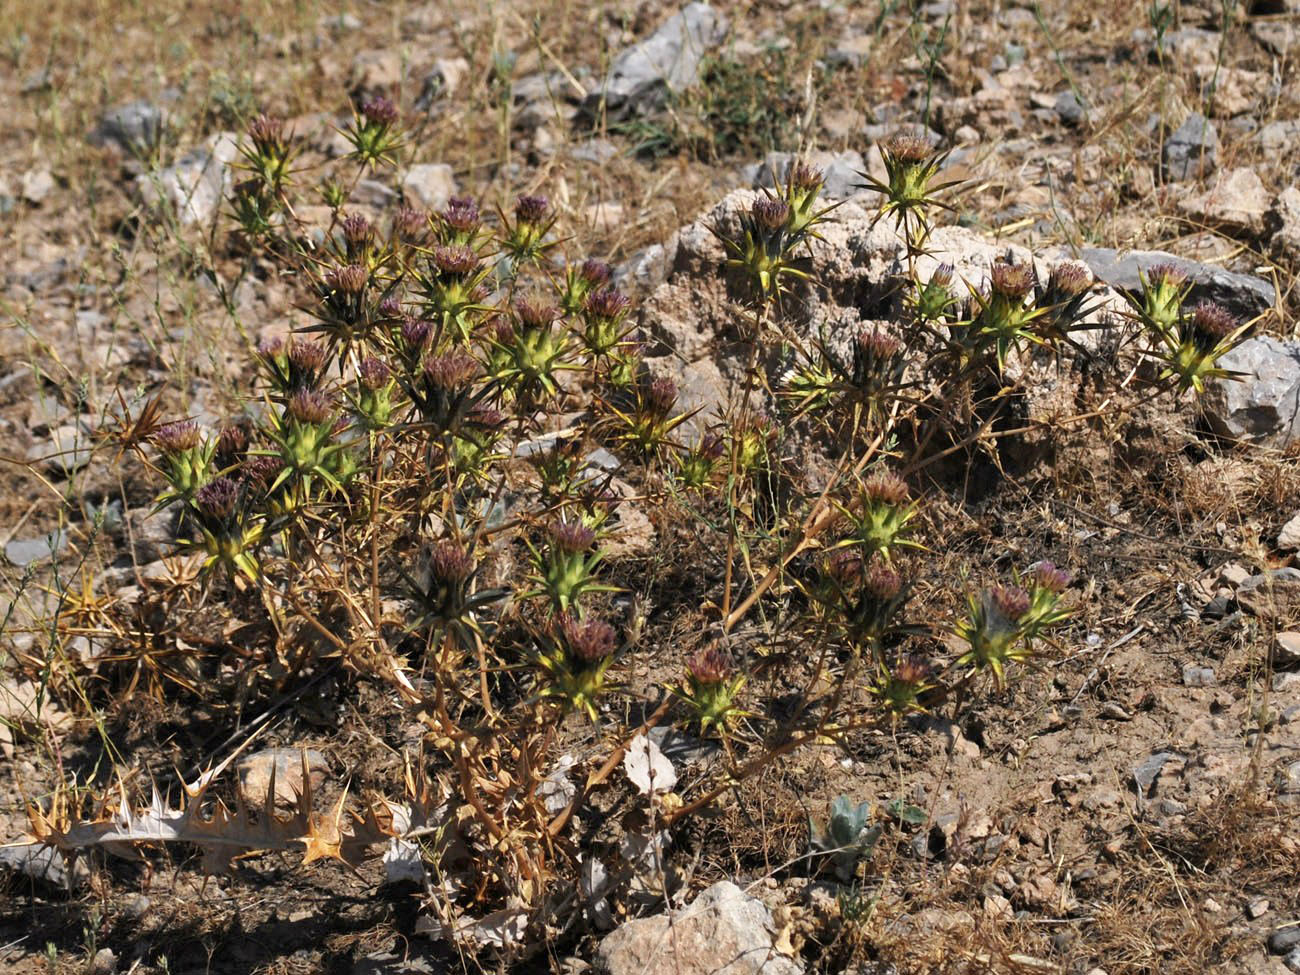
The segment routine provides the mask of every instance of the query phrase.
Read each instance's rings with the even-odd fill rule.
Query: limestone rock
[[[692,86],[699,78],[703,56],[722,42],[728,31],[728,20],[708,3],[695,2],[686,6],[670,17],[647,39],[625,50],[616,57],[603,85],[589,97],[588,110],[596,109],[603,97],[609,115],[631,115],[658,106],[668,91],[683,91]]]
[[[798,962],[777,953],[773,945],[774,923],[766,905],[725,880],[702,892],[692,904],[676,912],[630,921],[606,936],[597,951],[596,967],[609,975],[642,975],[647,972],[671,972],[675,975],[797,975],[804,970]]]

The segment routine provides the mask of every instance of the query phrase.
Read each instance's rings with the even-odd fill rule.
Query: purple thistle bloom
[[[196,504],[203,515],[213,520],[224,521],[234,512],[239,496],[239,487],[233,479],[224,476],[215,478],[200,488],[195,497]]]
[[[191,420],[172,422],[158,428],[153,435],[153,441],[164,453],[175,454],[180,453],[198,446],[201,438],[198,422]]]

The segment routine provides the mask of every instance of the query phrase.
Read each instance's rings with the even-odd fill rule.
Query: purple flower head
[[[205,517],[218,521],[225,521],[234,511],[239,499],[239,486],[231,477],[216,477],[200,488],[195,497],[195,502],[200,511]]]
[[[586,664],[595,664],[613,654],[616,643],[616,632],[609,623],[599,620],[580,621],[568,614],[562,614],[559,618],[560,628],[565,643],[576,659]]]
[[[198,446],[201,438],[198,422],[191,420],[171,422],[158,428],[153,435],[153,442],[164,452],[170,454],[177,454]]]
[[[558,550],[571,554],[576,554],[587,551],[593,545],[595,538],[595,530],[579,521],[573,520],[558,520],[552,524],[550,531],[552,543]]]
[[[753,218],[759,227],[770,231],[779,229],[785,226],[789,218],[790,212],[790,206],[784,201],[776,198],[765,196],[761,196],[752,203],[751,211]]]
[[[293,394],[288,401],[288,412],[296,420],[305,424],[321,424],[328,420],[333,412],[333,403],[329,395],[319,390],[302,389]]]
[[[361,106],[361,114],[368,124],[376,126],[390,126],[397,121],[399,114],[397,107],[390,99],[382,96],[375,96],[364,101]]]
[[[536,225],[544,222],[548,216],[550,203],[545,195],[522,195],[517,198],[514,212],[517,220],[523,223]]]
[[[374,356],[369,356],[358,365],[358,377],[361,384],[367,390],[374,391],[386,386],[391,376],[391,369],[384,361]]]
[[[427,358],[423,365],[423,372],[427,383],[435,389],[450,392],[460,391],[470,383],[478,372],[479,364],[472,356],[460,351],[453,351]]]
[[[474,563],[472,557],[458,541],[446,539],[437,543],[431,551],[429,564],[430,572],[436,582],[456,584],[466,582],[474,572]]]

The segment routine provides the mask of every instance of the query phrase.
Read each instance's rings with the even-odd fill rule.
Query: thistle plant
[[[479,617],[482,611],[505,596],[507,591],[499,588],[473,589],[477,569],[472,552],[457,539],[443,539],[436,543],[429,553],[423,583],[407,576],[408,585],[421,614],[411,628],[428,627],[436,634],[445,634],[453,638],[461,649],[468,650],[483,632]]]
[[[1206,380],[1229,378],[1235,374],[1218,366],[1217,361],[1242,341],[1248,325],[1239,324],[1230,313],[1217,304],[1203,300],[1190,310],[1183,310],[1171,329],[1157,331],[1154,338],[1154,348],[1149,354],[1163,366],[1160,380],[1173,380],[1179,394],[1192,390],[1199,394],[1204,392]]]
[[[596,531],[581,521],[561,519],[551,523],[544,552],[528,543],[535,571],[533,589],[524,594],[524,598],[545,597],[557,615],[573,612],[581,616],[580,601],[585,595],[602,592],[616,592],[617,588],[597,581],[596,571],[604,557],[595,547]]]
[[[557,218],[547,197],[540,195],[522,195],[516,200],[512,221],[502,216],[503,231],[500,242],[505,253],[517,264],[536,263],[555,245],[546,239]]]
[[[159,496],[158,505],[163,507],[175,500],[190,501],[208,478],[212,460],[217,445],[204,439],[196,421],[187,420],[173,422],[160,427],[153,436],[153,442],[160,452],[170,489]]]
[[[297,151],[283,119],[261,113],[248,124],[245,141],[240,144],[239,150],[244,160],[243,166],[255,176],[254,180],[240,185],[243,189],[237,189],[237,199],[255,195],[263,188],[269,193],[268,198],[277,198],[283,193],[292,172],[292,163]]]
[[[395,165],[396,153],[401,149],[400,132],[398,128],[399,110],[391,100],[383,97],[365,99],[355,111],[351,125],[340,132],[351,145],[353,157],[362,168],[374,168]]]
[[[565,316],[575,316],[582,312],[589,298],[594,294],[607,287],[614,271],[608,264],[591,258],[579,264],[566,264],[563,283],[560,287],[560,306]]]
[[[610,405],[609,410],[618,427],[615,437],[616,441],[642,457],[660,456],[672,446],[671,433],[690,417],[690,413],[672,414],[677,397],[677,386],[669,379],[659,376],[635,387],[633,404],[625,411]]]
[[[435,245],[430,252],[427,268],[417,277],[428,317],[439,324],[440,334],[459,344],[468,343],[479,316],[491,310],[484,302],[489,293],[485,282],[491,270],[475,250],[468,244]]]
[[[924,711],[919,698],[935,687],[933,664],[916,654],[905,654],[888,661],[882,660],[878,662],[874,682],[869,690],[889,713],[894,724],[910,713]]]
[[[488,339],[501,354],[492,375],[526,407],[556,395],[560,373],[575,366],[566,359],[570,349],[568,332],[556,327],[559,309],[539,298],[523,298],[514,303],[512,329],[505,325]]]
[[[863,187],[880,193],[883,200],[876,219],[890,218],[912,247],[919,250],[929,232],[928,213],[933,207],[951,209],[939,196],[943,191],[956,185],[956,181],[940,179],[940,174],[949,154],[934,149],[924,138],[908,134],[898,134],[879,146],[886,173],[884,181],[865,173],[858,174],[864,179]]]
[[[846,632],[850,646],[856,654],[865,651],[881,661],[887,640],[903,629],[900,616],[909,598],[909,588],[899,573],[885,562],[873,560],[866,565],[858,550],[840,549],[833,552],[824,560],[821,601],[833,610],[833,616]]]
[[[607,681],[608,670],[613,661],[617,638],[614,628],[603,620],[589,619],[583,620],[565,612],[554,618],[552,629],[559,633],[544,641],[544,649],[537,659],[551,681],[544,692],[544,696],[560,698],[564,703],[565,709],[584,713],[594,722],[597,718],[597,701],[609,688]]]
[[[219,476],[206,483],[195,495],[191,505],[206,554],[205,569],[217,566],[241,575],[251,582],[258,581],[260,570],[255,551],[262,537],[263,523],[250,513],[245,503],[246,493],[235,479],[225,476]]]
[[[729,724],[747,714],[736,701],[747,680],[746,674],[737,672],[728,653],[715,644],[698,652],[687,661],[685,683],[677,692],[687,708],[690,721],[698,726],[704,735],[715,730],[725,735]]]
[[[998,688],[1006,686],[1006,664],[1026,660],[1034,654],[1036,641],[1049,629],[1058,625],[1071,615],[1060,604],[1060,597],[1069,583],[1069,576],[1049,562],[1041,562],[1032,569],[1026,586],[1018,579],[1012,585],[996,584],[979,593],[968,596],[968,617],[956,625],[955,632],[970,648],[957,659],[957,665],[992,671]]]
[[[855,508],[839,505],[843,517],[850,523],[851,536],[839,546],[858,545],[866,556],[876,553],[888,561],[893,550],[902,547],[920,548],[920,544],[906,537],[910,530],[909,525],[919,511],[919,504],[910,500],[910,491],[904,481],[894,473],[881,468],[862,479]]]

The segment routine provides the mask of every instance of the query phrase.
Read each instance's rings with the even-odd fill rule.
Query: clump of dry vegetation
[[[768,876],[793,906],[776,912],[784,951],[825,972],[876,962],[910,970],[1021,970],[1102,960],[1113,971],[1195,971],[1239,957],[1250,939],[1202,904],[1245,869],[1260,890],[1279,890],[1296,855],[1255,749],[1246,783],[1162,826],[1135,821],[1122,839],[1089,830],[1099,799],[1057,768],[1037,799],[999,797],[942,824],[934,814],[949,766],[964,747],[1027,767],[1035,736],[1074,723],[1081,695],[1119,722],[1159,713],[1160,700],[1107,658],[1143,630],[1135,609],[1175,617],[1174,583],[1248,549],[1265,566],[1258,512],[1300,501],[1291,456],[1268,456],[1244,474],[1229,448],[1165,429],[1194,417],[1206,388],[1235,379],[1218,362],[1257,326],[1190,296],[1191,281],[1172,263],[1147,270],[1122,315],[1102,306],[1086,265],[995,262],[984,284],[945,266],[923,274],[936,225],[987,199],[931,140],[903,130],[879,141],[879,166],[858,175],[902,245],[903,265],[874,301],[882,320],[836,334],[809,335],[793,312],[820,289],[814,257],[837,206],[825,199],[823,170],[801,158],[740,211],[718,208],[713,227],[740,375],[716,410],[682,409],[676,383],[646,363],[656,351],[632,292],[541,180],[485,186],[429,212],[403,200],[398,165],[425,125],[401,98],[354,96],[336,160],[324,161],[294,124],[246,100],[225,109],[242,124],[236,176],[207,235],[176,258],[222,308],[240,349],[214,367],[227,381],[221,417],[191,415],[163,394],[82,389],[101,416],[93,451],[112,456],[177,541],[127,598],[97,583],[89,561],[50,581],[50,599],[9,664],[67,724],[14,719],[13,738],[50,758],[21,785],[27,830],[103,903],[160,873],[210,876],[221,901],[189,903],[161,941],[228,934],[246,891],[293,888],[328,902],[331,958],[358,957],[377,927],[432,937],[465,969],[547,970],[593,949],[593,930],[685,898],[695,878]],[[804,139],[796,85],[810,39],[765,49],[757,76],[725,55],[706,63],[707,92],[606,133],[631,140],[644,163],[682,154],[707,165]],[[511,167],[509,72],[493,41],[496,74],[465,123]],[[908,33],[928,117],[949,33],[912,12]],[[1254,678],[1265,626],[1245,634],[1214,631]],[[330,888],[351,881],[397,894],[368,907],[342,903]],[[1069,810],[1058,851],[1035,821],[1042,802]],[[290,296],[277,313],[240,298],[253,284]],[[1253,742],[1278,721],[1264,701],[1243,722]],[[853,783],[871,768],[889,799],[865,802]],[[312,747],[328,742],[342,782],[321,775]],[[938,767],[929,793],[904,783],[907,768]],[[1024,908],[1089,940],[1057,942]],[[634,237],[673,218],[648,201]],[[1148,494],[1137,524],[1111,500]],[[161,361],[164,385],[183,386],[185,363]],[[78,750],[66,763],[60,733],[76,721]],[[1024,851],[1034,846],[1054,865],[1047,882]],[[108,925],[86,914],[87,954]],[[1070,860],[1079,846],[1099,848],[1102,866]],[[165,971],[167,947],[138,956]],[[102,512],[84,548],[101,546]],[[80,927],[79,908],[50,926]],[[821,64],[826,92],[843,82]]]

